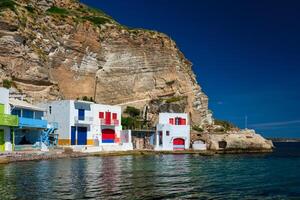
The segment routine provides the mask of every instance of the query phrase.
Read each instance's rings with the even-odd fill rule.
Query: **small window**
[[[52,106],[49,106],[49,114],[52,114]]]
[[[117,113],[113,113],[112,115],[112,119],[115,120],[117,119]]]
[[[17,115],[18,117],[22,117],[21,114],[21,110],[19,109],[13,109],[11,113],[13,115]]]
[[[85,120],[85,110],[83,109],[78,109],[78,119],[81,120]]]
[[[161,131],[158,132],[159,136],[159,145],[162,145],[163,143],[163,132]]]
[[[99,112],[99,118],[102,119],[104,118],[104,112]]]
[[[170,132],[168,131],[166,131],[166,136],[170,136]]]

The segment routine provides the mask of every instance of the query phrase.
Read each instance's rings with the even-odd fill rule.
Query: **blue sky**
[[[85,4],[102,9],[120,23],[130,27],[151,29],[166,33],[174,40],[187,58],[194,64],[193,68],[204,91],[210,98],[209,107],[213,111],[215,118],[229,120],[241,127],[245,126],[245,116],[248,115],[248,127],[254,128],[265,136],[280,137],[300,137],[300,94],[299,90],[300,82],[300,1],[288,1],[254,0],[236,1],[228,0],[224,1],[216,0],[203,1],[199,0],[110,0],[95,1],[91,0],[81,0]]]

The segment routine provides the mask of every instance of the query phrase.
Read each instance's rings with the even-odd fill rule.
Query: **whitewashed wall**
[[[173,150],[173,140],[177,138],[181,138],[185,140],[185,149],[189,149],[190,147],[190,127],[188,117],[189,116],[185,113],[160,113],[159,116],[159,124],[157,124],[156,138],[155,142],[156,140],[155,150]],[[175,118],[178,117],[186,119],[186,121],[187,125],[173,125],[169,124],[169,118]],[[162,131],[163,138],[162,141],[162,145],[159,145],[159,136],[158,131]],[[167,135],[167,131],[169,131],[169,135]]]
[[[71,137],[71,117],[71,113],[70,109],[71,101],[65,100],[63,101],[57,101],[49,102],[44,104],[40,104],[41,107],[47,110],[45,117],[48,121],[48,123],[52,123],[54,122],[58,123],[58,128],[57,132],[59,135],[59,139],[70,139]],[[51,115],[50,112],[50,105],[51,107]]]
[[[5,105],[5,109],[4,112],[6,114],[10,114],[9,98],[9,90],[5,88],[0,88],[0,103]]]
[[[169,118],[174,118],[178,117],[186,119],[186,123],[189,124],[189,122],[188,115],[185,113],[159,113],[159,124],[169,124]]]
[[[101,131],[103,127],[101,127],[100,122],[99,116],[99,112],[104,112],[104,116],[105,116],[105,112],[117,113],[117,120],[119,120],[119,125],[114,127],[116,135],[116,136],[120,138],[120,133],[122,129],[121,122],[121,107],[119,106],[115,106],[100,104],[93,104],[93,111],[94,115],[93,126],[93,131],[94,137],[96,134],[98,138],[100,143],[101,143]]]

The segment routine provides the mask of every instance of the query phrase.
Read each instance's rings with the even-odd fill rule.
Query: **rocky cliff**
[[[63,99],[76,99],[84,96],[93,97],[96,102],[118,105],[133,105],[143,109],[148,108],[150,120],[155,120],[155,113],[162,111],[173,111],[190,113],[193,124],[208,124],[212,122],[211,115],[208,109],[208,99],[201,89],[192,70],[192,64],[184,56],[177,47],[174,41],[164,34],[159,32],[139,29],[130,29],[121,25],[101,11],[86,6],[74,0],[1,0],[0,5],[0,81],[10,81],[12,86],[18,91],[24,93],[36,102],[44,100]]]

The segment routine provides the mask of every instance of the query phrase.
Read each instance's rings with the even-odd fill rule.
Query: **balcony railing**
[[[109,121],[104,119],[100,119],[100,123],[101,125],[114,126],[118,126],[119,124],[119,120],[111,120]]]
[[[86,116],[82,118],[82,117],[75,116],[74,120],[75,118],[75,123],[80,124],[91,124],[93,121],[93,117],[88,117]]]
[[[46,120],[38,119],[28,118],[20,117],[19,120],[19,125],[20,127],[37,128],[45,129],[47,128],[47,124],[48,124]]]
[[[5,126],[17,126],[19,125],[19,121],[17,116],[5,114],[0,114],[0,125]]]

